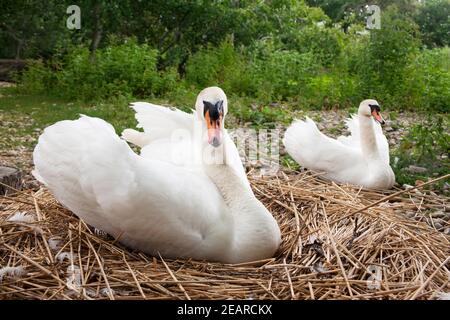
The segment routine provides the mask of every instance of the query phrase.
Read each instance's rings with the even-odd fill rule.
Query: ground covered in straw
[[[415,212],[419,215],[426,210],[448,210],[449,199],[430,190],[410,190],[398,195],[395,190],[385,193],[361,190],[322,181],[309,172],[281,172],[277,177],[250,179],[256,195],[274,215],[281,228],[283,241],[276,258],[239,265],[232,265],[186,260],[172,260],[148,256],[125,248],[107,235],[86,225],[58,203],[46,189],[28,190],[0,198],[0,299],[262,299],[437,299],[445,297],[450,291],[450,237],[422,221],[406,216],[404,212]]]

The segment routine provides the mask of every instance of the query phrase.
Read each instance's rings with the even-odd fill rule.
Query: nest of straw
[[[256,195],[268,208],[278,221],[282,232],[282,244],[275,258],[236,265],[186,260],[173,260],[149,256],[124,247],[107,235],[90,227],[58,203],[48,191],[42,188],[36,192],[29,190],[0,198],[0,299],[437,299],[441,295],[449,292],[450,264],[450,237],[426,224],[406,217],[403,213],[409,210],[419,211],[432,208],[445,208],[449,199],[429,192],[383,193],[362,190],[323,181],[309,172],[280,175],[268,178],[252,178],[251,182]],[[23,216],[19,221],[10,218],[19,213]]]

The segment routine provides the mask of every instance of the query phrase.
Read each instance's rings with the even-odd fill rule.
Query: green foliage
[[[423,50],[419,56],[407,67],[404,81],[399,91],[406,97],[410,98],[405,101],[405,105],[414,106],[418,109],[441,112],[449,112],[450,90],[450,48],[446,47],[430,50]]]
[[[15,74],[14,78],[19,82],[19,87],[18,85],[17,91],[27,94],[35,94],[48,93],[48,89],[52,86],[55,81],[55,76],[48,66],[43,63],[42,60],[30,60],[28,62],[26,71],[21,74]]]
[[[312,53],[314,56],[323,66],[330,67],[336,64],[342,52],[344,43],[343,42],[343,38],[344,36],[342,32],[333,28],[319,27],[314,25],[314,26],[303,28],[291,41],[289,47],[297,50],[302,53]]]
[[[282,50],[275,49],[270,45],[261,44],[253,50],[245,53],[237,52],[228,39],[218,47],[211,46],[199,51],[188,60],[186,71],[186,82],[199,88],[214,85],[219,85],[226,91],[241,95],[253,96],[267,102],[278,100],[283,100],[299,96],[319,66],[315,60],[312,53],[300,53],[296,51]]]
[[[419,25],[423,41],[428,47],[441,46],[446,46],[450,45],[450,2],[447,0],[428,0],[421,6],[417,15],[415,15],[415,22]]]
[[[295,171],[297,171],[302,167],[288,154],[285,155],[280,158],[281,162],[281,163],[283,166]]]
[[[196,53],[188,60],[186,70],[186,82],[199,88],[215,85],[221,86],[227,92],[232,92],[239,95],[253,95],[256,89],[256,86],[252,79],[250,74],[245,71],[248,69],[244,56],[240,53],[236,51],[230,39],[227,39],[217,47],[209,46],[200,50]]]
[[[307,90],[307,94],[306,94],[309,107],[316,109],[326,108],[325,109],[350,107],[354,105],[358,105],[362,98],[358,91],[358,83],[356,78],[349,74],[337,72],[331,73],[323,73],[312,79],[306,86]]]
[[[32,64],[27,71],[21,76],[21,83],[25,92],[30,90],[35,93],[41,92],[49,92],[68,99],[91,101],[102,99],[108,99],[120,96],[136,96],[159,95],[172,90],[177,85],[178,75],[173,68],[163,73],[156,70],[158,52],[146,45],[139,45],[131,39],[122,44],[115,44],[98,50],[95,59],[93,60],[88,49],[84,47],[75,48],[61,60],[56,60],[46,66],[41,63]]]
[[[382,9],[382,29],[363,32],[364,2],[359,0],[333,3],[320,0],[307,2],[323,9],[308,7],[304,1],[282,0],[266,1],[234,0],[216,1],[160,0],[109,5],[106,0],[83,0],[80,5],[85,12],[83,30],[73,32],[69,38],[55,27],[61,41],[55,41],[58,45],[48,49],[53,57],[32,62],[19,79],[21,92],[55,94],[65,98],[88,101],[123,96],[173,98],[181,100],[206,86],[219,85],[231,96],[247,97],[264,106],[276,101],[284,101],[303,108],[341,108],[357,105],[363,98],[376,98],[386,107],[428,110],[443,112],[448,111],[449,91],[449,48],[422,49],[419,28],[412,19],[426,10],[446,5],[436,0],[419,7],[411,1],[374,0]],[[93,52],[91,45],[98,25],[107,29],[102,34],[99,47]],[[0,15],[10,19],[17,10],[9,9]],[[430,27],[440,40],[445,38],[435,25]],[[40,20],[30,28],[47,26]],[[54,10],[59,4],[52,2],[48,10]],[[35,3],[34,8],[41,12],[43,7]],[[331,26],[331,19],[342,24]],[[11,19],[11,25],[21,22]],[[34,37],[27,32],[22,37]],[[329,13],[331,18],[325,15],[322,9]],[[124,35],[136,35],[131,39]],[[85,8],[96,10],[97,14]],[[22,14],[21,19],[29,16]]]
[[[403,102],[398,100],[404,98],[399,93],[398,88],[406,78],[406,68],[410,62],[418,54],[420,42],[416,36],[417,28],[413,21],[407,18],[401,18],[397,7],[389,7],[383,13],[382,24],[382,28],[378,30],[372,30],[369,39],[359,47],[358,58],[358,64],[355,69],[360,79],[361,86],[360,91],[367,97],[381,98],[385,104],[390,106]]]
[[[69,33],[63,22],[62,17],[65,13],[67,6],[56,0],[39,1],[11,0],[2,0],[0,3],[0,57],[15,58],[14,59],[48,56],[59,46],[70,41]]]
[[[433,118],[429,117],[426,121],[411,127],[407,135],[402,139],[399,149],[395,151],[392,157],[393,163],[392,165],[397,177],[397,182],[401,184],[405,183],[414,185],[414,183],[417,179],[426,180],[426,177],[443,175],[447,173],[450,167],[450,136],[448,129],[450,123],[450,119],[442,117]],[[411,165],[418,166],[428,169],[423,173],[410,173],[407,168]]]
[[[285,109],[278,105],[256,105],[252,104],[249,106],[247,104],[237,103],[232,110],[233,115],[241,121],[241,122],[250,124],[254,127],[258,128],[262,127],[267,128],[275,128],[277,123],[282,123],[286,125],[292,121],[292,118]]]
[[[318,65],[312,53],[299,53],[295,51],[281,50],[276,50],[269,53],[263,57],[254,61],[251,73],[254,80],[258,87],[257,95],[264,101],[274,101],[285,100],[289,98],[301,97],[304,93],[305,86],[317,71]]]

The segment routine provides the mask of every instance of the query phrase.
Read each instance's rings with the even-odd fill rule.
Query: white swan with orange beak
[[[117,136],[112,126],[100,119],[85,116],[73,121],[61,121],[45,129],[34,151],[35,176],[50,189],[60,202],[89,224],[110,234],[123,244],[150,254],[173,258],[188,258],[235,263],[264,259],[273,256],[281,242],[279,225],[261,202],[257,200],[249,186],[245,173],[233,164],[238,156],[236,148],[226,132],[224,122],[228,107],[225,94],[218,88],[207,88],[200,93],[196,105],[196,111],[194,115],[158,106],[138,104],[134,105],[140,125],[144,127],[145,135],[135,131],[134,142],[142,144],[145,156],[138,155],[132,151],[126,142]],[[213,154],[221,150],[222,162],[200,162],[190,167],[189,160],[175,165],[171,155],[163,153],[187,145],[207,154]],[[197,134],[188,144],[186,140],[174,140],[173,133],[174,128],[193,132],[199,129],[208,134]],[[168,143],[163,149],[164,141]]]
[[[380,114],[380,106],[376,100],[369,99],[361,102],[358,111],[358,115],[348,119],[346,123],[351,135],[347,136],[342,136],[337,139],[333,139],[320,132],[314,122],[308,118],[304,121],[296,120],[286,131],[283,141],[287,151],[299,164],[309,169],[322,173],[324,178],[342,183],[348,183],[361,186],[370,189],[391,189],[395,182],[395,175],[389,163],[389,146],[387,140],[382,131],[380,124],[385,124]]]
[[[239,153],[236,147],[224,126],[224,121],[228,111],[228,100],[222,89],[218,87],[209,87],[204,89],[198,94],[193,112],[189,113],[146,102],[138,102],[132,103],[131,107],[136,112],[135,116],[138,123],[137,127],[142,128],[143,132],[132,129],[125,129],[122,133],[122,138],[131,143],[141,147],[140,155],[146,158],[157,159],[181,166],[192,171],[202,171],[204,162],[204,148],[206,144],[223,148],[226,148],[228,166],[230,166],[241,179],[243,184],[250,190],[250,186]]]

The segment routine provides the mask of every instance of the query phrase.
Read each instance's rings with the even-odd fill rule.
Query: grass
[[[128,107],[126,101],[116,101],[108,103],[103,102],[88,104],[80,102],[71,102],[58,98],[48,96],[36,95],[20,95],[4,94],[0,99],[0,110],[13,118],[22,116],[26,116],[33,119],[32,126],[24,126],[22,130],[17,133],[22,134],[31,134],[34,128],[43,128],[58,121],[65,119],[75,119],[81,114],[103,118],[107,121],[112,123],[117,129],[121,129],[135,125],[133,114]]]
[[[139,98],[135,99],[119,98],[113,100],[93,103],[87,103],[79,101],[70,101],[48,95],[33,95],[17,94],[13,88],[0,88],[0,110],[13,119],[25,116],[33,119],[33,123],[20,128],[17,133],[21,135],[31,134],[35,128],[43,128],[58,121],[75,119],[81,114],[102,118],[113,125],[118,132],[130,127],[135,127],[134,113],[127,107],[131,101],[147,101],[158,104],[167,105],[174,105],[188,113],[192,108],[196,97],[190,92],[183,92],[169,99],[158,98],[144,99]],[[288,110],[284,107],[260,105],[256,106],[256,110],[251,110],[251,101],[247,98],[230,97],[230,103],[234,104],[230,112],[230,120],[231,126],[241,123],[250,123],[254,127],[274,127],[275,123],[289,124],[292,119],[288,114]],[[0,130],[1,135],[5,133]]]

